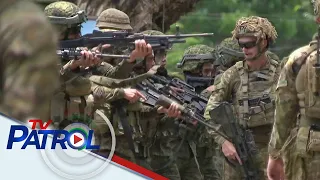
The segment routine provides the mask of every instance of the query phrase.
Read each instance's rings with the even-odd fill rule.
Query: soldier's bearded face
[[[257,42],[256,38],[252,37],[240,37],[238,41],[240,47],[241,47],[246,59],[250,59],[254,57],[259,53],[258,49]]]

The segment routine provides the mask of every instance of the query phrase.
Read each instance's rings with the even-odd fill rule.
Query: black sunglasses
[[[256,41],[251,41],[253,42],[247,42],[243,43],[239,42],[238,43],[240,47],[240,48],[244,48],[249,49],[255,47],[257,45]]]

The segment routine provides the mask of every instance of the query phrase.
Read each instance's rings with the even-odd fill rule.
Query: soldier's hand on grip
[[[79,61],[80,61],[79,64],[80,62],[80,67],[84,68],[91,67],[98,64],[99,63],[101,63],[101,59],[94,54],[93,52],[85,50],[83,50],[82,52],[81,50],[81,55],[82,55]],[[100,52],[98,51],[97,51],[98,53]]]
[[[101,64],[102,61],[103,60],[96,55],[102,53],[103,50],[108,48],[112,46],[109,44],[100,44],[100,45],[91,49],[91,52],[94,52],[94,59],[93,64],[96,65]]]
[[[241,166],[242,164],[241,160],[239,156],[240,155],[238,155],[236,150],[233,144],[230,142],[226,140],[222,145],[222,151],[227,158],[233,160],[238,161]]]
[[[179,117],[181,116],[181,112],[178,107],[178,104],[174,102],[169,106],[169,108],[168,109],[162,106],[158,108],[157,112],[160,113],[164,113],[168,115],[168,117],[180,118]]]
[[[269,157],[269,159],[267,167],[267,171],[268,179],[271,180],[284,180],[284,166],[283,162],[281,158],[277,159],[272,159],[274,158]]]
[[[152,49],[151,45],[146,43],[145,40],[136,40],[135,43],[135,48],[132,52],[130,56],[130,59],[128,59],[128,62],[132,63],[133,62],[137,59],[142,58],[143,58],[149,54],[153,53],[152,52]]]
[[[125,97],[125,99],[129,100],[130,103],[133,103],[137,101],[141,98],[144,100],[146,100],[146,97],[141,93],[137,90],[135,89],[127,88],[129,89],[124,89]]]

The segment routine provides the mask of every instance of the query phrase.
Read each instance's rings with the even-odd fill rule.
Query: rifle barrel
[[[73,57],[77,56],[81,56],[81,53],[78,51],[62,50],[57,50],[57,55],[62,56]],[[97,53],[91,52],[101,58],[104,57],[117,58],[121,58],[128,59],[131,57],[127,55],[122,55],[108,54],[104,54],[100,53],[96,54]]]

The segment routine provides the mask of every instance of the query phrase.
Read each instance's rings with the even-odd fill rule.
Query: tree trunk
[[[124,12],[129,16],[131,21],[131,25],[136,32],[153,29],[165,32],[170,28],[170,25],[178,21],[181,16],[193,10],[196,3],[201,0],[68,0],[76,4],[82,9],[86,10],[87,14],[92,17],[97,17],[104,10],[108,8],[115,8],[120,10]]]

